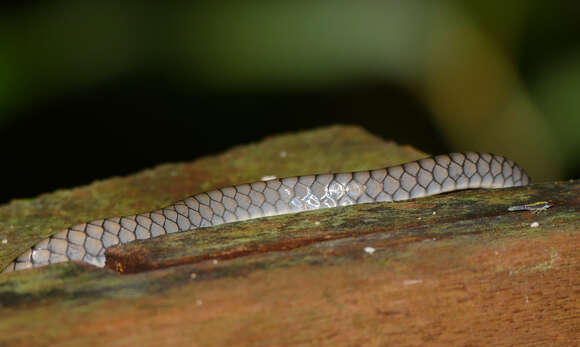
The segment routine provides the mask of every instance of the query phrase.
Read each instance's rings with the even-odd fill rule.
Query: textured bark
[[[578,181],[539,184],[523,188],[465,191],[404,202],[368,204],[253,220],[167,236],[109,249],[107,266],[120,272],[71,263],[0,275],[0,345],[178,345],[326,344],[331,345],[511,344],[578,345],[580,336],[580,186]],[[275,137],[210,158],[204,158],[191,163],[166,165],[125,178],[117,178],[69,191],[58,192],[0,207],[0,238],[9,241],[0,245],[0,266],[34,242],[63,227],[88,220],[155,209],[186,196],[215,187],[255,180],[265,175],[287,176],[319,172],[359,170],[395,164],[425,156],[411,149],[384,142],[354,127],[334,127],[296,134]],[[507,206],[541,200],[550,200],[555,206],[541,214],[506,212]]]

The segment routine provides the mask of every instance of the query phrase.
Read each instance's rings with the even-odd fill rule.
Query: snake
[[[522,168],[514,162],[500,155],[476,152],[464,152],[439,155],[384,168],[371,170],[339,173],[327,173],[280,178],[269,177],[260,181],[220,188],[194,195],[157,210],[134,215],[101,219],[72,226],[56,233],[37,243],[16,258],[4,268],[3,273],[70,261],[78,261],[101,267],[105,267],[105,251],[112,246],[160,236],[249,219],[366,203],[400,201],[466,189],[515,187],[529,185],[532,181]]]

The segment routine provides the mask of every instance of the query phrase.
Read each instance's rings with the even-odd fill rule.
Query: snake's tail
[[[177,216],[176,208],[180,208],[176,205],[153,212],[130,216],[93,221],[88,223],[76,225],[54,234],[38,243],[22,254],[4,268],[3,272],[8,272],[57,263],[71,261],[80,261],[100,267],[105,267],[105,250],[114,245],[127,243],[139,239],[147,239],[167,234],[191,229],[191,223],[184,220],[182,216]]]
[[[383,169],[350,173],[324,174],[285,178],[221,188],[208,192],[198,194],[160,210],[132,216],[99,220],[74,226],[59,232],[40,242],[22,254],[5,268],[4,272],[12,271],[66,261],[81,261],[101,267],[105,266],[105,250],[113,245],[126,243],[138,239],[146,239],[172,233],[247,219],[324,208],[372,202],[399,201],[469,188],[499,188],[526,185],[531,182],[525,171],[512,161],[501,156],[485,153],[468,152],[441,155]]]

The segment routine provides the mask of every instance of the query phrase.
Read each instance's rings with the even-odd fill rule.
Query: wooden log
[[[580,183],[572,181],[546,183],[515,189],[466,191],[404,202],[369,204],[260,219],[166,236],[111,249],[107,256],[107,269],[72,263],[0,275],[0,345],[256,345],[326,344],[331,345],[489,345],[502,344],[577,345],[580,340]],[[0,265],[9,261],[12,256],[57,228],[88,220],[156,208],[196,192],[223,185],[248,181],[270,174],[280,176],[309,173],[293,171],[302,159],[292,157],[301,150],[314,151],[312,145],[328,146],[313,154],[310,172],[344,171],[378,167],[418,158],[423,154],[385,143],[355,127],[336,127],[274,138],[189,164],[166,165],[128,177],[95,183],[91,186],[0,206],[0,238],[10,241],[0,246]],[[555,206],[541,214],[506,212],[509,205],[548,199]],[[323,157],[335,137],[349,133],[349,139],[332,148],[347,155],[330,159]],[[407,154],[385,163],[377,159],[392,150]],[[258,152],[269,150],[278,157],[279,168]],[[364,147],[375,151],[370,158],[357,158]],[[253,158],[253,164],[235,161],[247,155]],[[109,196],[94,208],[95,196]],[[156,183],[161,177],[178,186]],[[84,207],[81,217],[71,215]],[[120,193],[106,192],[118,188]]]

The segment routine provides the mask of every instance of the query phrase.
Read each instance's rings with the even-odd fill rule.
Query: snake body
[[[102,219],[69,227],[41,241],[20,255],[2,271],[7,272],[67,261],[81,261],[101,267],[105,266],[105,250],[111,246],[199,228],[255,218],[340,206],[376,202],[399,201],[470,188],[500,188],[526,185],[531,182],[524,170],[512,161],[501,156],[487,153],[466,152],[440,155],[382,169],[345,173],[319,174],[268,180],[222,188],[194,195],[159,210],[130,216]]]

